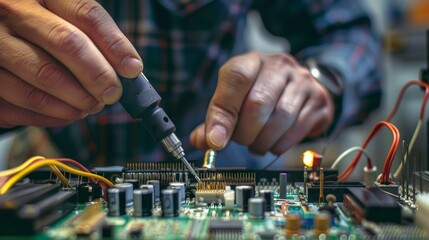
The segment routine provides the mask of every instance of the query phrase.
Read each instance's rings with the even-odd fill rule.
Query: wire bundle
[[[107,179],[101,176],[92,173],[82,165],[76,161],[71,159],[64,158],[54,159],[47,159],[41,156],[37,156],[29,159],[20,165],[14,168],[0,172],[0,195],[4,194],[17,182],[30,173],[40,168],[45,166],[49,166],[53,171],[55,175],[57,175],[63,184],[70,186],[69,182],[59,170],[59,168],[67,172],[81,176],[88,177],[92,183],[98,183],[102,188],[106,196],[107,187],[113,187],[113,183]],[[73,165],[75,168],[71,167],[65,164]],[[75,169],[77,168],[81,170]]]
[[[414,85],[419,86],[425,89],[425,93],[422,102],[419,115],[419,119],[411,140],[410,142],[409,151],[413,149],[414,144],[420,132],[423,119],[425,111],[426,104],[429,97],[429,85],[421,81],[415,80],[411,80],[406,83],[401,89],[397,99],[391,111],[385,120],[377,123],[368,136],[362,145],[362,149],[364,149],[370,141],[379,130],[382,126],[386,126],[392,133],[393,137],[391,146],[383,166],[382,173],[380,180],[381,183],[390,183],[391,181],[389,178],[390,170],[399,145],[400,137],[399,131],[395,125],[391,123],[392,118],[394,117],[398,109],[404,95],[406,91],[410,87]],[[356,167],[362,154],[361,150],[352,161],[345,171],[339,175],[338,180],[341,181],[345,181],[352,173]],[[396,178],[399,174],[402,169],[402,163],[401,163],[393,176]],[[368,166],[369,170],[372,166],[370,161],[368,161]],[[405,163],[408,156],[405,156]]]

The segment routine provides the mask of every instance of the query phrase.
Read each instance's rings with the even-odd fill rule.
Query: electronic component
[[[179,216],[180,208],[179,192],[175,189],[166,189],[161,191],[161,198],[162,216],[165,217],[175,217]]]
[[[249,186],[237,186],[235,190],[236,192],[236,199],[237,209],[238,211],[247,212],[248,210],[248,202],[249,198],[253,197],[254,195],[253,191],[253,187]]]
[[[208,149],[205,153],[203,165],[202,167],[207,169],[206,170],[214,171],[216,168],[217,152],[212,149]]]
[[[126,179],[125,178],[124,183],[128,183],[132,184],[133,188],[133,190],[139,189],[139,187],[140,185],[138,180],[136,179]]]
[[[83,183],[78,186],[77,189],[78,202],[81,203],[89,202],[93,201],[102,197],[102,191],[101,187],[97,184],[91,183]]]
[[[209,221],[208,232],[209,239],[239,239],[239,238],[243,231],[243,222],[240,220],[223,220],[217,219]]]
[[[230,191],[226,191],[223,196],[224,196],[224,201],[225,209],[232,210],[234,208],[235,196],[235,191],[233,190],[228,190]]]
[[[154,193],[155,201],[159,201],[160,197],[160,182],[157,180],[151,180],[147,181],[147,184],[153,185]]]
[[[132,184],[130,183],[119,183],[114,185],[115,188],[124,189],[126,193],[126,203],[127,207],[131,207],[133,203],[133,190],[134,188]]]
[[[280,189],[279,187],[280,193],[279,198],[282,199],[286,199],[287,197],[287,173],[280,173],[279,177],[280,185]]]
[[[22,185],[12,189],[6,194],[0,196],[0,226],[0,235],[31,235],[36,233],[44,227],[49,225],[73,210],[76,202],[76,192],[66,192],[60,191],[60,184],[35,184],[33,185]]]
[[[265,199],[265,211],[269,212],[274,211],[274,194],[272,190],[260,190],[259,192],[259,196],[264,199]]]
[[[108,190],[108,204],[109,210],[108,214],[113,217],[118,216],[122,216],[126,214],[127,201],[126,198],[126,189],[120,188],[112,188]]]
[[[401,209],[398,203],[398,201],[388,194],[384,192],[377,188],[349,188],[349,194],[346,194],[344,198],[344,203],[345,205],[351,213],[358,221],[362,221],[364,219],[375,222],[380,222],[401,223]]]
[[[327,181],[325,179],[323,189],[325,195],[329,194],[333,194],[337,199],[337,201],[342,202],[344,194],[350,193],[349,192],[349,188],[364,188],[365,186],[363,183],[359,182],[347,182]],[[307,198],[309,202],[317,202],[319,201],[320,191],[320,182],[318,181],[314,181],[307,184]]]
[[[224,194],[226,190],[226,184],[223,182],[204,182],[202,183],[197,183],[195,187],[196,188],[195,197],[198,202],[201,202],[209,204],[214,203],[223,203],[224,201]]]
[[[82,212],[78,214],[76,218],[74,218],[70,224],[72,226],[75,228],[75,232],[77,236],[90,236],[94,232],[98,230],[101,225],[105,222],[105,216],[102,210],[102,203],[99,198],[94,204],[90,205]]]
[[[327,235],[329,234],[330,222],[331,219],[330,214],[321,212],[323,213],[318,213],[314,215],[314,235],[315,237],[319,237],[322,234]]]
[[[286,214],[285,219],[285,236],[287,237],[291,237],[296,234],[298,234],[300,233],[301,225],[301,219],[300,215],[292,213],[288,214]]]
[[[185,186],[185,184],[180,182],[173,182],[169,184],[170,188],[178,190],[179,194],[179,198],[181,203],[184,203],[185,201],[186,196],[185,189],[186,191]]]
[[[153,191],[148,189],[138,189],[133,191],[134,203],[134,216],[141,217],[147,217],[152,215],[152,210],[154,205],[153,196]]]
[[[248,205],[249,215],[251,219],[262,219],[264,218],[265,206],[265,199],[263,198],[257,197],[259,198],[249,198],[248,203]]]

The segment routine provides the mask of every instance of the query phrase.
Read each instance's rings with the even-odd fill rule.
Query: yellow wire
[[[77,170],[62,163],[54,159],[45,159],[37,162],[31,165],[25,169],[16,174],[7,181],[0,189],[0,195],[4,194],[5,193],[17,182],[25,176],[30,173],[41,167],[48,165],[54,165],[74,174],[91,178],[97,179],[106,183],[109,187],[113,187],[113,183],[111,182],[107,179],[101,176],[94,174],[78,170]]]
[[[0,177],[11,175],[23,170],[34,162],[38,160],[45,159],[43,156],[35,156],[31,158],[30,158],[20,165],[14,168],[0,172]],[[70,183],[69,182],[66,177],[62,174],[56,166],[49,166],[51,170],[60,180],[63,184],[69,186],[67,187],[71,187]]]
[[[9,175],[14,174],[21,171],[27,167],[27,166],[31,165],[34,161],[42,159],[45,159],[45,157],[41,156],[35,156],[30,158],[20,165],[14,168],[3,171],[0,172],[0,177],[6,176]]]
[[[70,188],[72,188],[72,187],[68,180],[60,171],[56,166],[52,165],[49,166],[51,170],[60,180],[63,184],[64,185],[65,185]]]

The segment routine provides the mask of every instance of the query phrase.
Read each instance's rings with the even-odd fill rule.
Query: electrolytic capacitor
[[[126,214],[126,191],[125,189],[117,188],[110,188],[112,189],[108,189],[108,204],[109,210],[108,215],[111,216],[121,216]]]
[[[301,223],[301,219],[300,215],[292,213],[288,213],[285,217],[285,236],[287,237],[291,237],[295,234],[299,234],[300,233]]]
[[[140,185],[138,180],[136,179],[127,179],[123,181],[125,182],[123,183],[131,183],[133,186],[133,190],[139,189],[139,185]]]
[[[147,184],[153,185],[154,187],[154,196],[155,202],[159,201],[160,197],[160,184],[159,180],[149,180],[148,179]]]
[[[102,197],[102,191],[101,187],[97,184],[93,183],[83,183],[85,184],[80,184],[77,188],[78,202],[81,203],[89,202],[93,201]]]
[[[141,185],[140,188],[141,189],[145,189],[149,190],[153,192],[152,196],[153,198],[153,203],[155,203],[155,195],[154,186],[149,184],[143,184],[145,185]]]
[[[259,198],[249,198],[248,202],[249,214],[250,218],[253,219],[263,219],[264,217],[264,211],[265,199],[263,198]]]
[[[313,232],[315,237],[319,237],[319,235],[323,234],[327,235],[329,234],[330,222],[331,218],[329,213],[325,212],[321,212],[314,215],[314,232]]]
[[[264,189],[259,191],[259,196],[264,199],[265,199],[265,208],[264,210],[268,212],[274,211],[274,195],[273,191],[268,189]]]
[[[114,188],[124,189],[126,192],[126,202],[127,207],[131,207],[133,204],[133,185],[130,183],[119,183],[114,185]]]
[[[175,189],[166,189],[161,191],[161,200],[162,216],[165,217],[175,217],[179,216],[180,210],[179,192]]]
[[[249,198],[253,197],[253,187],[249,186],[237,186],[235,190],[236,192],[236,199],[237,209],[238,211],[247,212],[248,210],[248,202]]]
[[[149,189],[138,189],[133,191],[134,203],[134,216],[141,217],[151,216],[154,203],[153,200],[153,191]]]
[[[282,199],[286,199],[287,197],[287,173],[280,173],[280,177],[279,175],[280,181],[279,198]]]
[[[179,192],[179,198],[181,203],[183,203],[185,202],[186,194],[186,188],[184,183],[180,182],[172,182],[169,184],[170,188],[177,189]]]

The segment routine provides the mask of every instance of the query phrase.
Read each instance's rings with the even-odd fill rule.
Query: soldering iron
[[[195,171],[186,159],[184,151],[181,141],[178,138],[175,133],[176,129],[175,126],[164,110],[159,105],[161,100],[160,96],[142,72],[137,78],[131,79],[120,77],[123,88],[123,93],[120,102],[127,112],[135,119],[141,119],[145,127],[154,139],[162,144],[167,151],[173,155],[176,159],[181,160],[186,167],[199,183],[201,181]]]

